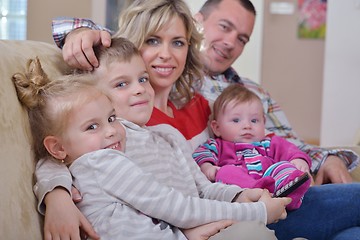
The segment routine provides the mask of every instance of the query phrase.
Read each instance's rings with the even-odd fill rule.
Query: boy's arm
[[[94,239],[98,239],[98,237],[91,225],[76,207],[71,198],[72,178],[68,169],[65,165],[61,164],[49,159],[42,159],[37,163],[35,171],[36,183],[34,187],[34,192],[38,200],[38,211],[45,216],[44,227],[44,239],[47,240],[60,238],[59,236],[65,237],[66,236],[72,239],[80,239],[80,234],[79,229],[81,228],[86,234]]]
[[[187,196],[173,188],[160,183],[156,179],[151,173],[144,172],[133,162],[119,152],[106,150],[108,151],[96,152],[85,161],[73,164],[70,168],[76,178],[76,171],[82,172],[86,169],[92,169],[97,173],[92,175],[97,177],[96,181],[104,191],[110,193],[118,199],[128,204],[135,209],[151,217],[162,220],[180,228],[192,228],[204,224],[225,219],[240,221],[254,220],[266,223],[267,214],[265,206],[262,202],[252,203],[234,203],[215,201],[207,199],[202,199],[197,196]],[[107,171],[111,168],[111,174]],[[193,160],[192,163],[198,167]],[[97,161],[93,159],[102,159]]]
[[[52,191],[56,188],[61,188],[65,190],[63,191],[68,191],[68,194],[71,195],[72,179],[71,175],[68,169],[65,165],[56,163],[55,161],[48,159],[41,159],[36,165],[35,173],[36,181],[37,181],[33,189],[36,196],[38,200],[38,210],[41,214],[45,215],[45,206],[44,201],[45,195]]]
[[[201,198],[212,199],[216,200],[223,201],[231,202],[238,193],[243,191],[243,189],[237,186],[233,185],[226,185],[218,183],[211,183],[201,171],[199,167],[196,163],[192,157],[192,152],[191,148],[186,140],[182,134],[178,130],[171,126],[166,124],[157,125],[149,127],[153,133],[158,134],[168,141],[171,142],[174,147],[174,151],[180,151],[178,157],[181,158],[185,158],[186,164],[190,171],[196,183],[199,194]]]

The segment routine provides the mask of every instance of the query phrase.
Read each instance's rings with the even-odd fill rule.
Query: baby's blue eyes
[[[233,120],[232,118],[232,122],[236,123],[240,123],[238,122],[242,121],[238,118],[234,118]],[[251,123],[257,123],[260,121],[257,119],[251,119]]]

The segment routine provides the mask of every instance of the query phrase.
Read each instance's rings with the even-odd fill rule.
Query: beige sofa
[[[12,41],[0,40],[0,72],[1,76],[0,93],[0,159],[1,162],[0,173],[1,184],[0,191],[1,196],[0,203],[0,239],[19,240],[32,239],[37,240],[42,239],[42,219],[36,210],[36,200],[32,191],[34,163],[29,134],[30,134],[27,114],[18,101],[11,77],[15,72],[24,71],[28,59],[37,56],[43,61],[45,70],[51,76],[65,72],[67,68],[61,57],[60,50],[54,45],[39,42],[23,41]]]
[[[26,112],[21,106],[18,101],[14,87],[11,81],[11,77],[15,72],[24,71],[28,59],[38,55],[46,71],[51,77],[68,71],[67,65],[63,62],[60,51],[55,45],[45,43],[28,41],[12,41],[0,40],[0,55],[1,53],[0,66],[1,81],[0,88],[0,149],[0,180],[1,184],[0,191],[1,196],[0,203],[0,239],[32,240],[31,239],[37,240],[42,238],[42,217],[36,212],[36,200],[32,192],[34,163],[29,134],[30,134]],[[358,181],[360,174],[355,172],[354,177]]]

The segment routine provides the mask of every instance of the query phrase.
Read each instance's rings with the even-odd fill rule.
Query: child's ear
[[[210,126],[215,136],[220,137],[221,135],[220,131],[219,130],[219,125],[218,125],[216,120],[212,120],[210,124]]]
[[[63,160],[66,158],[67,154],[62,145],[60,141],[57,137],[53,136],[48,136],[44,139],[43,143],[48,152],[55,158],[61,161],[62,160]]]

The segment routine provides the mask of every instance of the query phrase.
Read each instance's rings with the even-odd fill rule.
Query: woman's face
[[[170,90],[175,82],[178,80],[184,70],[189,46],[186,36],[186,29],[184,23],[180,17],[176,16],[157,32],[147,37],[140,51],[150,77],[150,82],[156,93]]]

